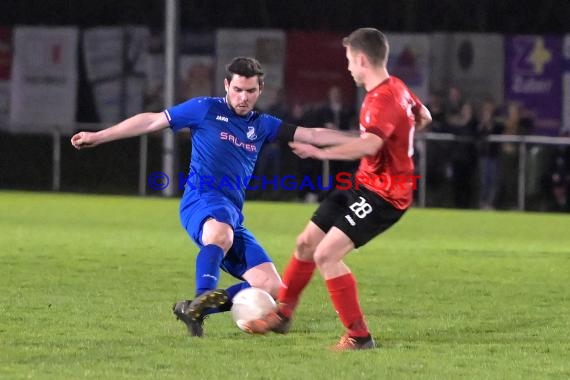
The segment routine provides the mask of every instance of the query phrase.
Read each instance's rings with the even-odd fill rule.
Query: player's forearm
[[[357,139],[341,145],[332,146],[320,149],[318,158],[322,160],[357,160],[368,155],[373,155],[377,153],[381,146],[378,146],[375,142],[367,141],[365,139],[357,138]]]
[[[103,143],[138,136],[150,133],[163,129],[167,126],[162,123],[158,122],[159,114],[151,113],[140,113],[113,126],[97,132],[97,139],[99,143]]]
[[[302,141],[316,146],[334,146],[348,143],[354,141],[358,141],[359,139],[358,135],[354,133],[350,133],[324,128],[311,128],[309,130],[308,141]]]

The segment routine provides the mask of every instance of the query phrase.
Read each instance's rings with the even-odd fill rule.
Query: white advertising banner
[[[93,92],[99,121],[108,123],[119,121],[142,111],[146,64],[149,33],[145,27],[98,27],[86,30],[83,34],[83,47],[87,76]]]
[[[502,103],[504,99],[504,66],[505,62],[504,43],[504,37],[497,34],[456,33],[450,34],[435,33],[431,37],[432,64],[431,75],[432,82],[431,89],[445,94],[448,87],[453,84],[459,87],[464,93],[467,98],[476,102],[490,96],[498,103]]]
[[[387,36],[390,47],[390,56],[388,62],[388,69],[391,74],[396,76],[403,80],[406,84],[423,102],[427,102],[429,91],[429,83],[430,39],[428,35],[422,34],[401,34],[389,33]]]
[[[249,56],[258,59],[262,65],[265,75],[265,91],[275,91],[283,87],[285,53],[286,43],[285,33],[280,30],[265,30],[221,29],[216,32],[216,55],[218,60],[214,93],[218,95],[225,94],[223,83],[225,75],[225,67],[234,57],[241,56]],[[259,107],[263,110],[270,96],[261,96],[258,103]]]
[[[14,53],[12,71],[10,111],[10,121],[17,131],[29,129],[48,131],[56,127],[61,131],[71,131],[75,122],[78,74],[77,65],[78,55],[78,29],[71,27],[16,27],[14,31]]]

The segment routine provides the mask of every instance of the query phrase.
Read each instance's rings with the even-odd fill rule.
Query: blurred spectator
[[[324,126],[332,129],[345,130],[357,129],[354,123],[354,117],[355,113],[353,108],[344,104],[341,89],[337,86],[333,86],[329,89],[327,101],[321,109],[322,117],[325,124]]]
[[[497,119],[495,103],[490,98],[483,102],[481,109],[477,130],[479,140],[478,144],[479,160],[479,207],[485,209],[493,209],[495,206],[498,179],[497,174],[498,160],[500,145],[499,143],[492,143],[488,141],[489,135],[495,135],[502,134],[504,127]]]
[[[452,181],[454,205],[459,208],[468,208],[472,206],[474,184],[472,182],[475,173],[477,158],[477,153],[474,141],[459,141],[454,143],[451,156],[452,166]],[[459,115],[448,116],[448,120],[450,131],[457,136],[471,138],[475,137],[477,132],[477,120],[471,103],[463,101]]]
[[[462,92],[457,86],[453,85],[449,87],[446,101],[444,110],[445,112],[446,125],[451,127],[452,130],[454,126],[465,124],[465,121],[462,112],[464,101]],[[453,131],[450,132],[454,133]]]
[[[516,208],[518,177],[518,144],[514,143],[502,143],[500,148],[499,165],[499,189],[498,200],[502,208],[512,209]],[[533,121],[529,114],[525,111],[520,103],[512,101],[508,103],[506,118],[504,124],[504,135],[523,135],[528,133],[533,127]]]
[[[472,182],[474,176],[477,163],[477,150],[473,141],[458,141],[453,144],[451,152],[452,181],[453,191],[453,199],[455,207],[464,208],[468,208],[472,206],[474,184]],[[477,134],[477,119],[471,103],[464,101],[460,90],[453,86],[449,88],[448,100],[445,111],[447,126],[450,132],[457,136],[461,137],[474,138]]]
[[[318,200],[319,189],[317,187],[318,183],[318,176],[322,174],[322,165],[321,161],[313,159],[298,159],[298,183],[300,183],[306,176],[315,187],[304,186],[298,189],[298,198],[302,201],[309,203],[316,203]],[[292,109],[291,122],[296,125],[302,125],[309,128],[323,127],[323,123],[320,117],[318,108],[311,107],[305,108],[299,104],[295,104]]]
[[[447,132],[447,124],[445,118],[445,109],[442,97],[439,94],[433,93],[429,95],[429,97],[426,106],[429,110],[432,116],[432,121],[428,127],[429,131],[434,132]]]
[[[546,211],[562,212],[570,212],[570,203],[568,197],[568,193],[570,189],[570,174],[566,165],[561,156],[557,156],[553,170],[548,176],[549,184],[548,182],[549,196],[547,200]]]
[[[254,175],[260,178],[263,177],[270,179],[281,175],[281,147],[278,141],[264,144],[260,153]],[[265,94],[270,98],[265,112],[281,119],[286,122],[289,122],[291,118],[289,110],[287,106],[284,91],[280,89],[276,91],[269,91]],[[278,198],[279,190],[270,185],[264,190],[261,188],[251,191],[249,195],[249,199],[256,199],[261,198],[274,200]]]
[[[450,149],[453,145],[446,141],[441,141],[427,140],[427,147],[428,156],[427,165],[427,176],[426,180],[429,187],[439,188],[443,184],[448,176],[447,173],[451,171],[449,159],[450,155]],[[444,102],[442,98],[439,94],[431,93],[426,106],[429,110],[432,116],[432,122],[425,130],[429,132],[442,133],[448,132],[445,111]],[[419,155],[414,154],[415,159],[419,159]],[[420,155],[426,153],[417,151]]]
[[[546,180],[544,184],[546,195],[545,204],[541,209],[545,211],[566,212],[570,212],[570,199],[567,198],[570,191],[570,148],[567,146],[558,146],[551,167],[548,173],[545,174]],[[560,136],[569,137],[569,131],[563,131]]]
[[[340,87],[336,86],[332,86],[328,92],[328,99],[319,112],[322,119],[324,127],[334,129],[346,131],[352,130],[357,131],[358,127],[357,121],[355,119],[355,113],[354,108],[347,106],[343,101],[342,93]],[[330,175],[334,177],[338,172],[352,172],[358,167],[358,161],[329,161]]]

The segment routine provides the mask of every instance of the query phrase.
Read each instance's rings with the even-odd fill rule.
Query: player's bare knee
[[[329,256],[331,255],[327,255],[327,252],[323,250],[317,250],[314,255],[314,259],[316,266],[320,269],[324,268],[327,265],[332,263],[334,259]]]
[[[308,261],[313,259],[313,256],[318,242],[312,242],[308,234],[303,233],[298,236],[296,243],[296,248],[297,258]]]
[[[277,299],[281,285],[282,287],[283,285],[281,281],[269,281],[265,290],[266,291],[275,299]]]
[[[203,244],[206,245],[212,244],[218,246],[223,249],[225,254],[231,247],[233,243],[233,237],[229,234],[219,233],[221,234],[214,234],[207,236],[203,236],[202,241]]]
[[[259,288],[269,293],[272,297],[276,299],[278,295],[280,287],[282,286],[282,281],[278,278],[273,278],[267,277],[262,279],[258,279],[254,281],[249,281],[250,285],[253,287]]]

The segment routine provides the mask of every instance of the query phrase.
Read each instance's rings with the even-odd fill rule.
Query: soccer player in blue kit
[[[199,249],[196,259],[196,287],[194,300],[181,300],[173,306],[173,313],[186,325],[191,336],[203,337],[203,319],[209,314],[226,311],[231,308],[231,300],[237,292],[250,286],[264,289],[276,298],[282,283],[281,279],[271,259],[252,234],[242,224],[244,220],[242,211],[247,183],[243,183],[244,179],[251,178],[257,158],[263,144],[277,140],[305,142],[320,145],[336,145],[347,141],[351,137],[341,132],[320,128],[306,128],[288,124],[273,116],[255,111],[254,107],[263,89],[263,70],[257,59],[246,57],[236,57],[227,65],[225,83],[226,97],[203,97],[193,98],[158,113],[140,113],[106,129],[96,132],[79,132],[70,139],[75,149],[90,148],[103,143],[159,131],[170,127],[174,132],[188,127],[192,134],[192,148],[190,168],[180,206],[180,219],[182,225]],[[241,281],[226,289],[217,289],[221,269]]]

